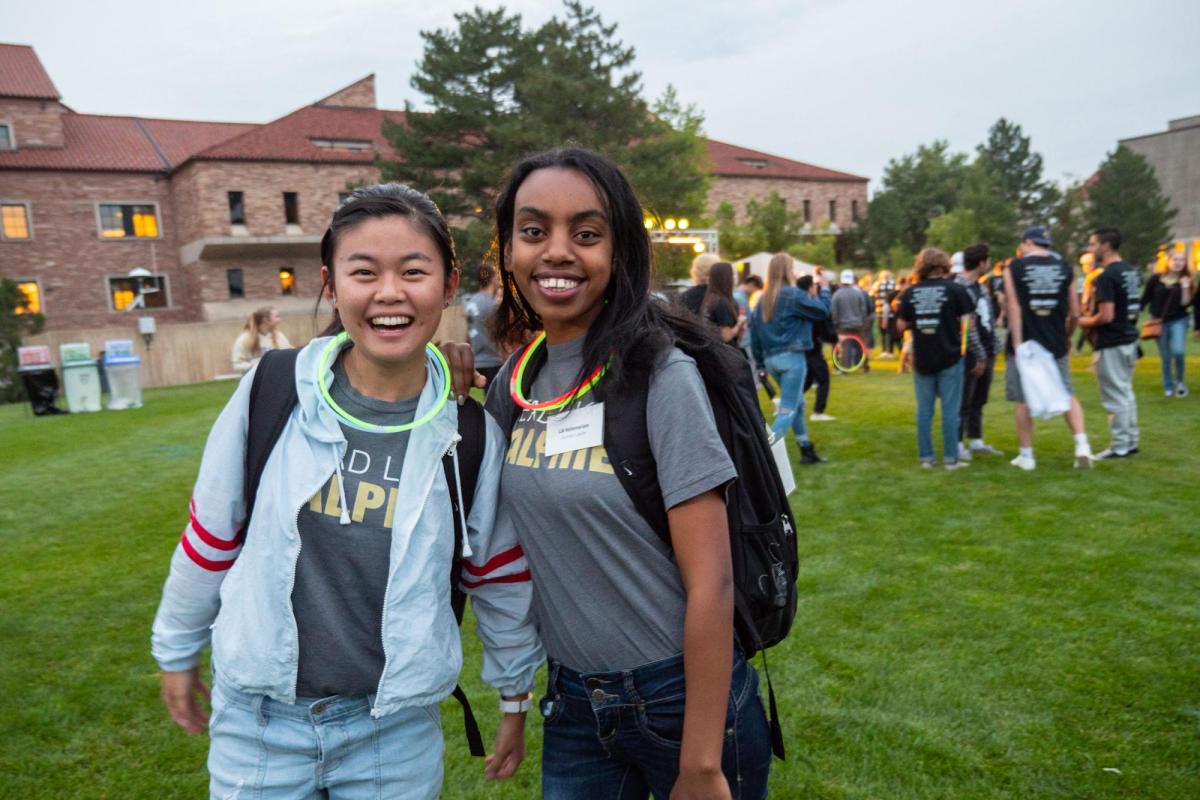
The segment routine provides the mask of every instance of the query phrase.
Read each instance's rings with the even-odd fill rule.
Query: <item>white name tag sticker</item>
[[[546,424],[546,441],[543,455],[549,456],[603,445],[604,403],[597,403],[586,407],[576,408],[548,418]]]

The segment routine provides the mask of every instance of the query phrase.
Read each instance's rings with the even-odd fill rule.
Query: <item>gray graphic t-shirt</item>
[[[580,672],[631,669],[682,652],[685,593],[673,553],[636,510],[613,471],[603,445],[545,457],[546,417],[562,412],[522,411],[513,429],[503,470],[497,527],[513,525],[532,569],[534,610],[547,655]],[[664,357],[651,380],[647,409],[647,428],[667,509],[732,480],[737,473],[718,435],[702,380],[693,360],[675,349]],[[582,338],[549,348],[549,359],[529,389],[534,401],[557,397],[572,387],[582,364]],[[511,359],[488,394],[487,408],[504,420],[511,405],[506,374],[514,365]],[[595,403],[594,392],[579,402],[580,407]]]
[[[376,692],[384,664],[382,637],[382,608],[389,571],[392,520],[397,506],[399,480],[410,433],[369,433],[341,424],[347,443],[342,467],[346,502],[352,523],[340,525],[341,506],[336,472],[300,511],[298,521],[301,543],[292,597],[299,638],[298,697],[361,696]],[[340,360],[333,366],[334,379],[329,395],[350,415],[373,424],[400,425],[412,421],[420,395],[396,404],[364,396],[351,387]]]

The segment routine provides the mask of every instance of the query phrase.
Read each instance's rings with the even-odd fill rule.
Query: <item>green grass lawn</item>
[[[1070,469],[1072,443],[1063,421],[1038,422],[1036,472],[1023,473],[1007,465],[1017,443],[1000,379],[986,417],[987,439],[1009,455],[984,457],[957,474],[917,469],[912,384],[885,361],[871,374],[835,378],[829,410],[839,421],[813,425],[814,439],[830,463],[796,470],[800,486],[793,498],[801,525],[800,612],[790,639],[770,653],[771,672],[781,703],[790,758],[773,766],[772,798],[1200,798],[1200,525],[1200,393],[1180,401],[1161,397],[1156,353],[1137,369],[1143,453],[1087,472]],[[234,384],[217,383],[147,392],[146,409],[35,420],[22,407],[0,407],[0,731],[0,798],[194,798],[206,795],[205,738],[188,738],[170,723],[158,700],[156,669],[148,654],[149,626],[179,533],[206,432]],[[446,798],[537,797],[540,726],[531,718],[528,760],[514,781],[489,785],[466,752],[457,705],[443,706],[447,743]],[[1094,378],[1080,359],[1074,375],[1096,451],[1108,443]],[[494,695],[478,681],[479,645],[467,635],[467,685],[488,737],[494,729]],[[1200,390],[1200,363],[1193,346],[1189,371]]]

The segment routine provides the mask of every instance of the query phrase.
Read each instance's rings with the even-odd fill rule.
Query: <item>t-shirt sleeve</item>
[[[647,427],[651,450],[656,460],[664,505],[668,509],[710,490],[724,485],[737,476],[737,472],[717,431],[713,414],[702,379],[694,360],[674,349],[655,373],[649,387],[647,411]]]
[[[907,322],[911,322],[915,321],[915,310],[912,301],[912,292],[910,287],[904,291],[900,296],[897,314],[898,318]]]
[[[1115,302],[1116,283],[1106,270],[1096,278],[1094,286],[1095,299],[1097,303],[1111,302]]]
[[[957,313],[960,315],[971,313],[974,309],[974,305],[969,291],[964,287],[960,286],[956,286],[957,290],[956,295],[958,308]]]
[[[733,309],[723,304],[718,304],[710,310],[708,317],[710,321],[719,327],[733,327],[737,325],[737,319],[734,313]]]

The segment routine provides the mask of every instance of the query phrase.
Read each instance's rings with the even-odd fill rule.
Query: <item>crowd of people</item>
[[[980,455],[1004,455],[984,439],[983,419],[999,354],[1005,355],[1005,398],[1014,403],[1019,449],[1011,464],[1026,471],[1037,468],[1033,447],[1034,416],[1024,392],[1040,389],[1038,364],[1053,363],[1064,416],[1074,440],[1074,465],[1086,469],[1096,460],[1124,458],[1139,453],[1140,443],[1132,375],[1144,341],[1155,339],[1160,357],[1165,397],[1186,398],[1185,351],[1190,319],[1200,339],[1200,304],[1196,303],[1185,253],[1176,250],[1143,282],[1142,271],[1120,258],[1121,232],[1109,227],[1094,230],[1080,262],[1084,277],[1077,281],[1073,266],[1054,249],[1049,230],[1038,225],[1023,232],[1015,257],[993,263],[989,246],[981,241],[951,255],[930,247],[918,253],[911,271],[898,277],[888,270],[860,277],[845,269],[834,286],[821,266],[798,276],[794,260],[784,252],[773,256],[764,279],[749,273],[732,292],[731,265],[708,253],[695,258],[692,271],[693,286],[680,294],[679,303],[720,329],[723,340],[742,346],[777,408],[771,431],[778,437],[791,430],[801,450],[801,464],[821,463],[805,423],[805,391],[817,384],[815,408],[810,420],[832,421],[827,412],[830,370],[824,347],[849,339],[864,345],[857,369],[870,371],[870,353],[877,347],[879,360],[899,357],[899,372],[913,371],[916,400],[916,434],[919,465],[928,469],[936,464],[931,428],[940,402],[943,467],[960,470]],[[1071,337],[1078,330],[1077,351],[1089,344],[1110,431],[1110,445],[1094,454],[1085,430],[1083,410],[1074,394],[1069,360]],[[834,357],[834,375],[850,371]]]

